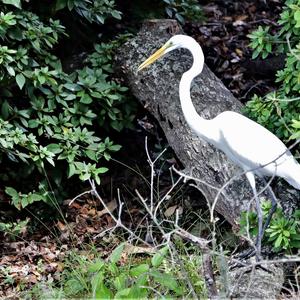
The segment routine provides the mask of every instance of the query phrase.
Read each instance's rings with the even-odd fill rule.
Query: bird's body
[[[285,145],[272,133],[262,126],[242,115],[238,113],[230,111],[225,111],[210,121],[210,126],[215,128],[216,133],[215,140],[211,141],[216,147],[221,148],[230,159],[246,171],[250,171],[259,176],[278,176],[283,178],[293,186],[300,190],[300,166]]]
[[[260,254],[260,245],[263,232],[262,223],[262,213],[256,191],[254,174],[261,176],[278,176],[284,179],[295,188],[300,189],[300,166],[282,141],[267,129],[257,123],[238,113],[231,111],[226,111],[221,113],[213,119],[207,120],[201,117],[196,111],[190,96],[190,89],[192,80],[201,73],[204,65],[204,56],[201,47],[193,38],[183,35],[175,35],[164,45],[144,62],[140,65],[139,70],[151,64],[160,57],[169,52],[179,48],[185,48],[190,51],[194,59],[192,67],[182,75],[179,87],[179,96],[184,116],[191,129],[201,138],[212,144],[217,148],[223,151],[230,159],[244,170],[251,186],[256,200],[256,206],[259,220],[258,241],[257,249]],[[274,207],[277,201],[273,199]]]

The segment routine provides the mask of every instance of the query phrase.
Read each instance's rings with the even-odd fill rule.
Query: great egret
[[[199,116],[195,109],[190,96],[190,88],[192,80],[203,71],[204,60],[204,56],[200,45],[191,37],[184,35],[176,35],[171,38],[158,50],[139,66],[138,71],[153,63],[159,58],[169,52],[179,48],[185,48],[189,50],[193,57],[193,66],[186,72],[182,76],[179,87],[179,96],[184,116],[188,124],[195,133],[201,138],[212,144],[217,148],[222,150],[231,160],[243,169],[253,191],[254,196],[256,200],[256,206],[258,218],[257,255],[259,257],[261,249],[261,242],[263,231],[268,224],[263,228],[262,213],[256,189],[255,174],[261,177],[266,176],[278,176],[283,178],[291,185],[297,189],[300,189],[300,166],[285,145],[275,135],[259,124],[238,113],[231,111],[226,111],[221,113],[213,119],[207,120]],[[275,210],[276,204],[276,200],[272,196],[273,211]]]

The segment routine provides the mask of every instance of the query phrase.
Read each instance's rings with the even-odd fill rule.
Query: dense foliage
[[[1,91],[0,108],[1,182],[7,186],[6,193],[10,195],[15,206],[21,208],[35,201],[49,201],[51,193],[63,189],[67,178],[76,175],[82,180],[92,179],[100,183],[99,175],[107,171],[105,160],[110,160],[110,153],[119,150],[120,146],[112,142],[104,129],[112,128],[119,131],[130,125],[133,118],[131,108],[125,96],[126,89],[111,79],[112,70],[111,65],[112,54],[118,42],[117,40],[108,44],[103,43],[95,45],[94,52],[87,56],[82,67],[68,74],[63,70],[61,60],[55,54],[61,43],[66,43],[68,30],[61,22],[50,17],[52,13],[62,10],[75,10],[78,14],[91,22],[96,21],[102,23],[109,17],[120,18],[120,12],[114,9],[114,1],[91,1],[58,1],[39,17],[34,11],[34,5],[23,3],[25,9],[21,9],[21,1],[2,0],[2,10],[0,14],[0,83]],[[51,192],[45,177],[46,173],[51,179],[52,188]]]
[[[166,4],[165,11],[166,9],[166,13],[170,18],[174,18],[177,19],[181,24],[185,23],[185,20],[190,20],[199,21],[203,20],[204,16],[201,8],[198,1],[196,0],[164,0],[162,1]]]
[[[278,252],[283,251],[289,254],[296,252],[300,249],[300,237],[299,233],[300,229],[300,210],[295,210],[293,214],[288,218],[284,214],[282,208],[278,207],[274,213],[269,226],[266,230],[264,236],[264,243],[271,245],[274,251]],[[258,220],[256,212],[243,212],[240,223],[241,227],[241,233],[245,235],[249,232],[250,236],[253,237],[257,236],[258,232]],[[270,201],[265,201],[262,204],[263,218],[265,223],[267,219],[272,206]]]
[[[300,121],[299,117],[300,105],[300,41],[300,0],[287,0],[278,21],[278,29],[271,32],[271,27],[260,27],[249,36],[251,40],[250,45],[254,51],[253,59],[260,55],[265,59],[271,54],[286,54],[284,69],[277,72],[276,76],[276,80],[279,84],[278,89],[268,94],[264,97],[256,96],[247,104],[247,111],[250,116],[264,126],[271,130],[279,137],[285,140],[292,139],[300,139]]]

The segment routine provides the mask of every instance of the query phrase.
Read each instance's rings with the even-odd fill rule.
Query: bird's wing
[[[262,167],[264,168],[257,172],[266,175],[271,175],[275,173],[280,176],[284,175],[282,172],[296,162],[287,147],[275,135],[259,124],[238,113],[229,111],[219,114],[214,120],[220,128],[220,139],[221,149],[233,160],[245,169],[250,169]],[[276,165],[273,163],[276,159]]]

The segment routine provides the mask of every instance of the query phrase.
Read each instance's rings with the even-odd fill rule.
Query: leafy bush
[[[300,249],[300,210],[296,210],[290,218],[285,217],[283,213],[282,208],[277,208],[271,220],[268,228],[266,229],[264,237],[264,242],[268,244],[272,245],[274,251],[278,252],[281,251],[291,252],[295,249]],[[246,234],[248,230],[251,237],[257,236],[258,232],[258,223],[257,214],[254,212],[243,212],[240,223],[241,225],[241,233]],[[264,222],[267,218],[271,207],[271,201],[266,201],[262,203],[262,207]]]
[[[71,11],[74,9],[80,16],[84,17],[87,21],[91,22],[95,22],[100,24],[104,24],[106,19],[110,17],[113,17],[117,19],[121,19],[121,12],[115,9],[115,2],[112,0],[93,0],[95,1],[87,0],[56,0],[55,8],[57,11],[67,7]]]
[[[100,175],[108,170],[97,162],[110,159],[111,153],[119,150],[120,146],[113,143],[107,135],[107,129],[121,130],[125,127],[129,127],[133,118],[131,106],[126,99],[126,88],[111,79],[112,71],[111,62],[114,49],[122,40],[95,45],[95,51],[86,58],[84,67],[69,74],[63,71],[61,60],[54,53],[59,46],[60,38],[66,39],[67,30],[58,20],[54,20],[43,15],[42,18],[30,11],[30,5],[25,9],[19,9],[21,1],[0,0],[3,4],[0,16],[0,85],[1,89],[0,108],[0,151],[1,170],[0,177],[7,187],[5,192],[12,197],[12,202],[18,209],[40,200],[49,201],[51,194],[45,178],[45,172],[49,173],[55,184],[52,191],[62,190],[63,181],[75,174],[82,180],[94,179],[100,185]],[[120,13],[113,9],[114,1],[95,1],[79,0],[77,1],[56,1],[56,9],[62,9],[67,5],[69,9],[75,9],[91,22],[96,19],[102,24],[109,15],[119,19]],[[20,194],[11,184],[15,186],[22,184],[24,191]]]
[[[278,89],[263,97],[255,95],[252,100],[247,103],[246,110],[249,116],[273,132],[280,138],[287,140],[300,138],[300,121],[299,117],[300,105],[300,76],[300,44],[299,40],[300,34],[300,4],[299,0],[287,0],[278,21],[278,30],[270,32],[270,27],[259,27],[256,31],[249,35],[251,41],[250,45],[254,51],[253,59],[260,55],[265,58],[272,53],[277,54],[284,53],[286,56],[284,69],[277,72],[276,77],[276,81],[280,84]]]

